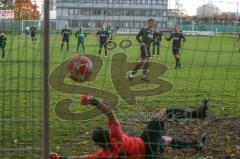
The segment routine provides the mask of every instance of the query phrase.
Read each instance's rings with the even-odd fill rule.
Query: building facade
[[[71,28],[78,28],[81,26],[87,28],[100,28],[103,24],[126,29],[138,29],[142,27],[146,26],[146,21],[150,18],[154,18],[157,22],[157,27],[162,28],[167,28],[168,18],[168,0],[57,0],[56,7],[57,19],[66,20]]]
[[[197,8],[197,17],[201,18],[208,17],[212,17],[216,15],[220,15],[221,13],[220,9],[218,7],[211,3],[207,3],[209,4],[206,4]]]

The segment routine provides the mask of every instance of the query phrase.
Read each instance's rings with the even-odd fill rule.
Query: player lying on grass
[[[202,106],[197,109],[192,111],[188,111],[181,109],[161,109],[148,123],[140,137],[130,137],[123,133],[121,127],[120,123],[117,118],[115,114],[107,104],[100,103],[99,101],[92,96],[82,96],[82,105],[90,104],[98,108],[100,111],[106,115],[109,121],[109,129],[100,128],[95,128],[92,132],[92,140],[100,147],[98,152],[94,154],[90,155],[76,156],[67,157],[61,156],[55,153],[51,154],[51,159],[96,159],[103,158],[101,159],[111,158],[116,159],[125,157],[135,159],[142,159],[140,158],[150,159],[155,158],[159,155],[164,152],[165,147],[168,146],[178,149],[183,148],[194,148],[197,150],[201,150],[203,146],[205,140],[206,134],[203,134],[198,140],[188,141],[182,140],[168,136],[163,136],[164,130],[164,122],[169,118],[177,117],[182,118],[186,118],[191,117],[196,118],[200,118],[204,119],[206,117],[207,105],[207,100],[205,100]]]

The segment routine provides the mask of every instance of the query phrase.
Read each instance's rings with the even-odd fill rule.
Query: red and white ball
[[[93,69],[93,65],[92,61],[88,58],[84,56],[77,55],[70,58],[67,63],[67,70],[68,68],[70,78],[74,80],[75,81],[82,82],[86,81],[90,77],[92,69]]]

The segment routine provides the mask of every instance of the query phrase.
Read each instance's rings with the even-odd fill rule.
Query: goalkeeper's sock
[[[84,105],[91,104],[95,106],[97,106],[99,103],[99,101],[92,96],[88,95],[83,95],[82,98],[81,103]]]

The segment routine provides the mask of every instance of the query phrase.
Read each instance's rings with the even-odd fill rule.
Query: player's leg
[[[32,42],[34,41],[33,34],[32,32],[31,36]]]
[[[77,45],[77,53],[78,53],[80,45],[81,44],[79,39],[78,38]]]
[[[128,76],[129,81],[130,80],[134,80],[133,79],[135,76],[137,72],[142,66],[144,63],[144,59],[146,58],[142,57],[141,57],[140,61],[135,65],[131,72]]]
[[[34,42],[36,42],[36,37],[35,32],[33,38],[34,36]]]
[[[194,148],[198,150],[201,150],[202,149],[205,142],[206,136],[206,134],[202,134],[199,139],[193,140],[189,140],[189,141],[176,138],[174,138],[170,136],[162,136],[162,138],[164,141],[167,147],[168,146],[176,149],[187,148]]]
[[[63,38],[62,41],[61,46],[61,50],[62,50],[64,46],[65,38]]]
[[[84,41],[85,40],[81,41],[81,45],[83,50],[83,53],[85,53],[85,48]]]
[[[98,54],[99,52],[99,57],[100,57],[102,49],[104,45],[105,44],[101,41],[100,41],[99,46],[99,50]]]
[[[181,67],[180,62],[180,56],[179,52],[180,54],[179,49],[175,48],[173,48],[173,52],[176,62],[176,66],[175,67],[176,69]]]
[[[155,51],[156,43],[153,43],[153,44],[152,48],[153,46],[152,51],[153,56],[155,56]]]
[[[203,119],[207,116],[206,115],[208,108],[208,100],[206,99],[204,99],[202,105],[200,106],[196,109],[195,110],[185,109],[176,108],[168,109],[165,108],[160,110],[159,113],[159,115],[160,113],[162,117],[163,116],[168,119],[172,119],[189,118],[198,118]]]
[[[108,42],[105,42],[104,45],[105,57],[107,57],[107,48]]]
[[[67,51],[69,51],[69,39],[70,38],[66,39],[67,45]]]
[[[149,81],[148,80],[148,73],[150,64],[152,60],[151,57],[150,47],[145,47],[145,54],[146,58],[144,59],[143,74],[141,78],[141,80]]]
[[[159,58],[160,54],[160,43],[158,43],[156,44],[157,48],[157,60],[161,60],[159,59],[160,57]]]
[[[5,59],[5,49],[6,48],[2,47],[2,61],[6,60]]]
[[[143,76],[142,74],[141,80],[143,80],[148,81],[148,76],[149,68],[151,61],[151,57],[146,57],[144,60],[143,72]]]

